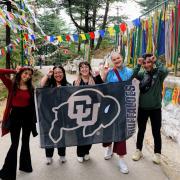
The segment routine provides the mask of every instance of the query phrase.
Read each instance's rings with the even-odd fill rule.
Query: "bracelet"
[[[47,74],[46,75],[48,78],[48,80],[51,76]]]

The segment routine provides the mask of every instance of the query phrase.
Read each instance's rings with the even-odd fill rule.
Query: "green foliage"
[[[1,58],[0,59],[0,68],[5,68],[6,60],[6,59],[7,58],[3,57]]]
[[[144,13],[148,11],[157,5],[163,2],[162,0],[139,0],[135,1],[142,7],[142,13]],[[169,2],[173,1],[174,0],[169,0]]]
[[[51,0],[37,0],[36,3],[37,3],[37,7],[40,8],[57,8],[58,2],[59,4],[58,0],[57,1]]]
[[[54,13],[50,13],[52,14],[44,14],[39,17],[40,25],[44,32],[48,35],[58,35],[62,34],[66,32],[67,34],[68,28],[66,26],[64,21],[58,17],[58,15]]]
[[[101,49],[105,49],[109,47],[113,47],[114,45],[114,41],[113,40],[109,38],[107,38],[103,39],[103,41],[101,43],[100,47]]]

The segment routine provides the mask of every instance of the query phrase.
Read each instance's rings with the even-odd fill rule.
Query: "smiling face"
[[[31,79],[32,77],[32,71],[30,70],[24,70],[21,75],[21,81],[25,83]]]
[[[61,82],[64,76],[64,74],[61,68],[55,68],[53,71],[55,81],[59,83]]]
[[[115,68],[121,68],[123,64],[123,60],[122,56],[118,53],[113,53],[111,57],[112,62]]]
[[[84,77],[88,77],[90,74],[90,67],[86,64],[81,64],[80,68],[79,66],[79,71],[80,75]]]
[[[153,68],[153,64],[154,64],[151,59],[151,57],[146,57],[146,58],[143,62],[143,66],[146,71],[150,72]]]

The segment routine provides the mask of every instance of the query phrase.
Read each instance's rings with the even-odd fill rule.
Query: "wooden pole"
[[[11,35],[10,31],[10,28],[7,24],[6,26],[6,46],[8,46],[11,42],[11,38],[10,33]],[[10,69],[10,53],[9,49],[7,49],[6,56],[6,68],[9,69]],[[7,11],[10,12],[11,12],[11,2],[9,1],[8,0],[6,6],[7,4]]]

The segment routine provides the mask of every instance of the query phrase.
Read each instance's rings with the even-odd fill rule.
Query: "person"
[[[163,82],[165,78],[168,74],[168,71],[166,67],[158,60],[156,60],[155,56],[152,55],[154,54],[145,54],[142,59],[143,58],[140,65],[139,63],[139,70],[141,66],[141,64],[144,69],[144,71],[140,71],[137,76],[136,78],[140,81],[140,96],[139,100],[138,117],[137,121],[138,123],[138,129],[136,147],[136,151],[133,155],[132,158],[135,162],[136,161],[140,160],[143,155],[142,152],[143,143],[144,135],[146,128],[147,121],[149,117],[151,122],[152,132],[154,140],[154,152],[153,159],[152,159],[155,164],[159,164],[160,162],[161,146],[162,146],[160,129],[161,129],[161,110],[162,92]]]
[[[40,83],[41,87],[52,87],[50,88],[65,86],[71,85],[67,82],[65,71],[63,67],[61,66],[54,66],[52,70],[50,69],[47,75],[46,75],[42,78]],[[47,160],[46,164],[48,165],[52,164],[53,161],[52,156],[53,158],[54,148],[45,148],[45,152]],[[61,147],[59,148],[58,149],[58,155],[60,156],[59,160],[61,163],[65,163],[66,161],[65,153],[66,149],[65,147]]]
[[[100,75],[96,73],[96,74],[95,78],[92,74],[92,69],[90,65],[87,61],[84,61],[79,64],[79,75],[77,79],[73,83],[73,85],[77,86],[90,85],[100,84],[103,83],[103,82]],[[78,162],[82,163],[85,159],[86,161],[90,159],[89,153],[92,146],[90,143],[89,145],[85,145],[77,146],[77,158]]]
[[[32,83],[33,70],[29,67],[24,67],[20,68],[17,68],[17,70],[4,69],[0,69],[0,78],[8,90],[8,95],[6,107],[2,123],[2,136],[10,132],[11,141],[11,145],[8,152],[3,166],[0,172],[0,179],[7,180],[16,180],[17,158],[17,152],[18,148],[21,129],[22,129],[22,142],[19,162],[19,170],[27,173],[31,173],[33,171],[31,161],[30,149],[29,146],[30,134],[32,131],[33,137],[37,136],[36,125],[34,98],[34,89]],[[9,78],[10,74],[16,74],[13,81]]]
[[[110,69],[106,64],[105,68],[104,66],[103,81],[108,82],[117,82],[126,81],[132,79],[137,73],[138,69],[134,68],[136,69],[133,70],[127,67],[123,64],[123,59],[122,55],[117,52],[112,52],[111,56],[111,60],[113,65],[113,68]],[[127,154],[126,149],[126,141],[122,141],[120,142],[114,142],[114,146],[112,148],[112,143],[103,143],[103,147],[107,148],[105,150],[105,152],[104,159],[107,160],[111,159],[113,154],[113,152],[119,155],[119,167],[121,172],[125,174],[126,174],[129,172],[128,167],[124,159],[124,156]]]

